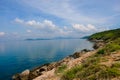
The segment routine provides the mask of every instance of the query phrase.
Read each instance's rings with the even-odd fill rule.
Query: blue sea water
[[[0,80],[11,80],[12,75],[13,75],[22,71],[26,69],[31,69],[35,67],[39,66],[43,64],[52,62],[60,60],[69,55],[75,53],[73,52],[79,51],[83,49],[92,49],[93,43],[90,42],[85,39],[61,39],[59,40],[47,40],[31,41],[0,41]]]

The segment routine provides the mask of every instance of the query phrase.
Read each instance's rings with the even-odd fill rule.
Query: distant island
[[[85,37],[81,37],[81,39],[87,39],[91,36],[83,36]]]
[[[94,50],[89,50],[85,49],[79,52],[76,52],[72,55],[70,55],[63,59],[57,62],[50,63],[46,64],[43,65],[38,67],[31,70],[26,70],[21,73],[17,74],[12,77],[13,79],[14,80],[120,80],[120,29],[114,29],[116,30],[112,30],[96,33],[88,37],[88,40],[94,42]]]
[[[43,40],[51,40],[64,39],[81,39],[83,38],[79,38],[69,37],[57,37],[53,38],[28,38],[24,40],[30,41]]]
[[[34,39],[32,38],[27,38],[29,39],[24,39],[28,41],[40,40],[51,40],[51,39],[39,38]]]

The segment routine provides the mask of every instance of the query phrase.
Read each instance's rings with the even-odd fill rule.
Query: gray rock
[[[20,75],[20,79],[23,80],[28,80],[30,72],[30,70],[26,69],[28,70],[23,71]]]
[[[97,49],[104,46],[106,44],[102,42],[98,42],[94,44],[93,48],[96,49]]]
[[[29,75],[30,71],[31,70],[29,70],[28,69],[24,71],[20,74],[22,75],[26,75],[24,76]]]
[[[12,76],[12,80],[21,80],[19,74],[16,74]]]

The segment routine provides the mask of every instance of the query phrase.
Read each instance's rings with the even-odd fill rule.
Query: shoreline
[[[76,52],[71,55],[69,55],[61,60],[56,62],[49,63],[41,65],[32,69],[32,70],[27,69],[20,73],[18,73],[12,76],[12,79],[15,80],[43,80],[41,79],[45,80],[47,80],[43,78],[50,76],[54,76],[55,78],[55,75],[54,74],[56,69],[60,66],[65,64],[66,66],[66,63],[69,67],[69,69],[72,67],[78,64],[78,62],[83,63],[86,58],[87,57],[91,56],[87,54],[90,54],[95,53],[99,47],[103,46],[104,43],[100,41],[86,39],[90,41],[90,42],[94,42],[93,49],[94,47],[94,50],[90,50],[84,49],[79,52]],[[86,56],[85,58],[81,59],[82,57]],[[80,61],[79,59],[80,57]],[[74,61],[74,65],[73,64]]]
[[[120,44],[120,29],[114,29],[116,30],[111,30],[98,33],[91,35],[88,39],[89,41],[94,42],[93,48],[95,49],[93,50],[89,50],[85,49],[79,52],[76,52],[72,55],[70,55],[61,60],[57,62],[55,62],[41,66],[32,70],[26,70],[21,73],[17,74],[13,76],[13,80],[62,80],[78,80],[82,79],[89,80],[99,80],[97,79],[104,80],[120,80]],[[113,35],[108,35],[111,34]]]
[[[67,64],[69,67],[69,69],[80,63],[83,63],[86,58],[90,56],[90,55],[87,54],[92,54],[96,52],[96,50],[91,50],[85,51],[87,50],[83,50],[79,52],[76,52],[72,55],[70,55],[66,57],[59,61],[46,64],[44,64],[38,67],[34,68],[31,70],[27,69],[20,73],[16,74],[11,78],[14,80],[34,80],[32,79],[37,80],[41,80],[42,78],[46,78],[43,76],[46,76],[46,72],[47,74],[47,75],[51,76],[51,72],[54,72],[55,72],[55,71],[59,66]],[[85,57],[83,59],[83,56],[87,56]],[[48,74],[49,73],[50,71],[50,74]],[[39,78],[40,78],[40,79],[36,79]],[[73,64],[74,62],[74,66]]]

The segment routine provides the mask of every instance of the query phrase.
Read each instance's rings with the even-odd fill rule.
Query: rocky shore
[[[29,70],[27,69],[24,71],[20,73],[13,75],[12,79],[15,80],[59,80],[60,77],[56,76],[55,72],[59,67],[63,65],[67,65],[68,66],[67,69],[69,69],[79,64],[84,62],[86,59],[88,57],[94,54],[95,52],[96,54],[97,49],[104,45],[103,41],[91,40],[96,43],[94,44],[93,48],[96,50],[89,50],[85,49],[79,52],[76,52],[72,55],[70,55],[63,59],[57,62],[50,63],[42,65],[33,69],[34,70]]]
[[[54,76],[55,78],[55,74],[54,74],[56,69],[62,65],[66,65],[70,68],[78,64],[79,63],[83,63],[85,59],[86,58],[92,54],[93,52],[94,54],[94,51],[86,50],[87,49],[83,50],[80,52],[75,52],[74,54],[67,57],[60,61],[51,63],[49,64],[45,64],[39,67],[35,68],[32,70],[28,70],[28,69],[20,73],[13,76],[12,79],[15,80],[34,80],[32,79],[37,80],[46,80],[48,78],[49,80],[49,78]]]
[[[45,64],[39,67],[35,68],[32,70],[28,70],[28,69],[18,74],[16,74],[11,78],[14,80],[82,80],[80,79],[85,80],[120,80],[120,44],[120,38],[119,33],[120,35],[120,29],[116,29],[114,30],[106,31],[94,34],[90,36],[89,41],[94,42],[94,47],[93,45],[94,50],[89,50],[85,49],[79,52],[76,52],[72,55],[70,55],[63,59],[57,62],[49,63],[50,64]]]

